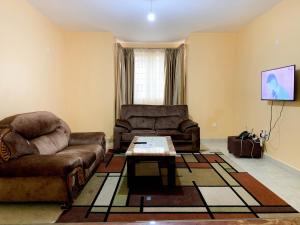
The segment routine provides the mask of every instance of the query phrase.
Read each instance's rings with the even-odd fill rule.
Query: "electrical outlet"
[[[213,124],[212,122],[212,127],[216,128],[217,127],[217,123],[215,121]]]
[[[268,142],[269,135],[266,130],[261,130],[260,134],[259,135],[260,145],[263,146],[264,145],[267,140]]]

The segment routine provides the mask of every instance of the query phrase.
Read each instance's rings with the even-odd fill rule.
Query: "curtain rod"
[[[129,49],[144,50],[161,50],[172,49],[176,49],[182,46],[180,44],[179,46],[169,47],[154,47],[156,48],[152,47],[123,47],[123,46],[121,47],[125,49]]]
[[[118,43],[122,45],[123,47],[128,48],[145,49],[163,49],[172,48],[176,48],[183,44],[185,44],[185,40],[180,41],[176,42],[147,42],[126,42],[118,40],[116,40],[116,43]]]

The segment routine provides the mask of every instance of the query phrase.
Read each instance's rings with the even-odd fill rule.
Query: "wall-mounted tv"
[[[262,100],[281,101],[294,101],[295,99],[295,74],[296,68],[295,64],[290,66],[282,67],[280,68],[263,71],[261,75],[261,98]]]

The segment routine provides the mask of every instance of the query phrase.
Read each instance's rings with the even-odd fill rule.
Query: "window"
[[[134,49],[135,60],[135,64],[134,87],[134,104],[152,104],[156,105],[163,104],[164,100],[165,78],[164,67],[165,53],[165,49]]]

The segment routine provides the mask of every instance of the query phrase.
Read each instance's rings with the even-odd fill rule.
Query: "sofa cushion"
[[[53,114],[49,112],[41,111],[42,112],[38,112],[26,113],[17,115],[9,117],[1,121],[0,124],[1,127],[11,127],[13,131],[17,132],[25,138],[30,140],[31,139],[47,134],[53,131],[59,126],[60,126],[60,121],[58,117],[57,117]]]
[[[38,151],[39,149],[40,154],[45,155],[54,154],[68,146],[69,138],[70,134],[66,131],[64,127],[58,127],[54,132],[36,138],[30,141],[37,147]]]
[[[82,161],[84,169],[85,168],[89,168],[94,162],[96,160],[97,154],[100,154],[98,145],[93,144],[91,145],[80,145],[70,146],[68,147],[62,151],[57,153],[56,155],[67,155],[79,157]]]
[[[157,117],[155,123],[155,130],[159,130],[174,129],[178,129],[178,128],[180,124],[183,120],[181,117],[177,116],[167,116],[163,117]]]
[[[24,155],[37,154],[38,150],[35,145],[32,144],[27,140],[17,133],[12,131],[12,130],[8,128],[6,129],[0,129],[0,146],[1,150],[0,155],[3,161],[7,161],[11,159],[15,159],[19,157]]]
[[[77,133],[71,133],[69,141],[69,145],[81,145],[92,144],[96,144],[101,145],[104,149],[106,144],[105,135],[103,132],[88,132],[80,133],[75,132]]]
[[[90,152],[94,153],[96,157],[96,161],[101,160],[103,160],[105,155],[105,149],[102,145],[94,144],[87,144],[83,145],[79,145],[66,148],[65,150],[74,149],[71,147],[79,148],[83,152]]]
[[[136,136],[155,136],[156,134],[157,133],[153,130],[133,130],[130,132],[126,133],[122,133],[121,140],[124,141],[132,141],[132,139]]]
[[[186,134],[181,132],[177,130],[157,130],[156,132],[157,136],[171,136],[172,140],[192,140],[192,135],[190,134]]]
[[[68,155],[40,155],[34,154],[36,155],[28,155],[11,160],[6,163],[0,165],[0,176],[7,177],[19,177],[42,176],[60,176],[65,177],[70,173],[77,167],[82,167],[82,162],[80,158],[76,156]]]
[[[133,116],[128,119],[128,120],[133,130],[134,129],[154,129],[155,119],[154,117],[149,117],[137,116]]]

